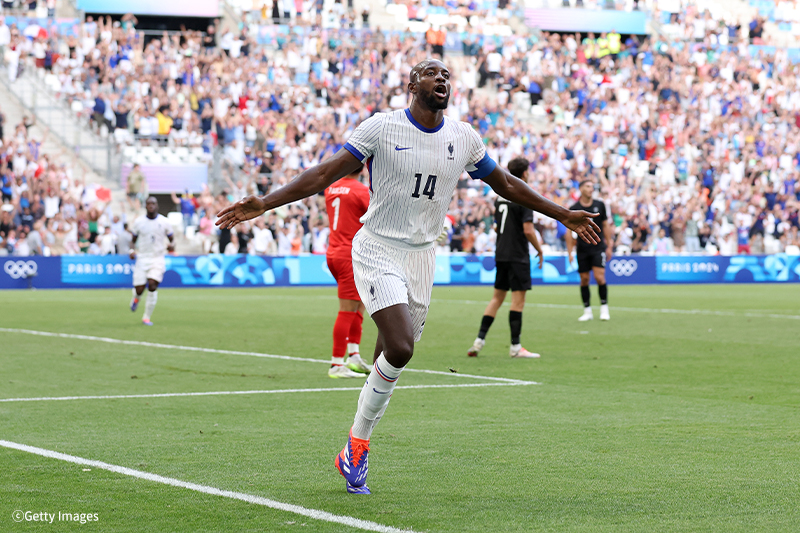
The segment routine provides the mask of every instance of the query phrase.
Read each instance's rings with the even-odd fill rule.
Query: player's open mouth
[[[445,85],[437,85],[434,89],[434,93],[439,96],[445,98],[443,97],[447,97],[447,89]]]

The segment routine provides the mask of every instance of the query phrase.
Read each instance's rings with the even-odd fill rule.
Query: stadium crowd
[[[503,165],[518,155],[531,160],[531,184],[561,205],[574,203],[581,180],[593,179],[612,214],[616,232],[615,253],[768,253],[797,250],[800,200],[800,66],[790,63],[785,52],[751,54],[748,46],[760,29],[729,24],[690,7],[672,22],[687,28],[684,36],[673,41],[609,34],[488,37],[466,34],[458,54],[419,35],[349,29],[355,14],[342,10],[347,29],[269,33],[269,21],[244,19],[238,28],[199,32],[185,31],[145,40],[130,15],[117,22],[87,18],[76,35],[47,34],[31,39],[12,34],[12,46],[31,56],[53,90],[100,131],[114,136],[118,143],[221,146],[224,178],[215,190],[172,198],[206,252],[276,254],[325,253],[327,224],[322,196],[275,211],[233,234],[216,232],[213,215],[230,200],[279,188],[299,172],[338,151],[356,126],[375,112],[402,109],[409,104],[405,88],[410,67],[437,50],[453,69],[453,93],[447,115],[473,124],[485,141],[489,155]],[[22,126],[3,145],[4,247],[39,230],[43,241],[57,241],[50,253],[109,252],[106,232],[124,241],[123,218],[116,221],[107,206],[95,206],[69,176],[31,148]],[[492,251],[493,192],[464,175],[451,204],[442,251]],[[534,223],[549,251],[564,251],[564,226],[541,216]],[[16,165],[20,149],[30,163]],[[71,227],[58,239],[61,223]]]
[[[103,254],[116,253],[118,245],[124,246],[126,235],[129,243],[130,236],[119,216],[113,214],[110,208],[110,190],[86,184],[82,178],[73,175],[74,160],[64,154],[43,153],[47,132],[38,140],[31,130],[36,121],[26,116],[13,129],[5,127],[5,116],[0,112],[0,137],[2,144],[0,151],[0,191],[2,195],[0,210],[0,255],[18,255]]]

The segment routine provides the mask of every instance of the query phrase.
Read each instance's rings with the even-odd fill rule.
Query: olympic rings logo
[[[637,262],[634,260],[623,260],[615,259],[610,261],[608,266],[615,275],[619,277],[624,276],[629,277],[637,270],[638,266]]]
[[[36,275],[38,271],[37,263],[29,260],[30,261],[7,261],[4,265],[4,271],[13,279],[27,278]]]

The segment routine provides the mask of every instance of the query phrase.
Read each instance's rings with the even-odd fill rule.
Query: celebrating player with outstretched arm
[[[414,343],[420,340],[431,296],[435,263],[434,241],[441,232],[448,207],[459,178],[465,170],[475,179],[483,179],[500,196],[558,220],[589,243],[597,243],[599,229],[588,212],[567,210],[537,194],[524,182],[498,166],[487,154],[481,138],[469,124],[444,117],[451,91],[450,72],[439,60],[425,60],[412,68],[408,88],[414,99],[408,109],[374,115],[358,126],[341,150],[318,166],[307,169],[289,184],[263,197],[250,196],[222,210],[216,225],[229,228],[277,207],[320,192],[332,183],[367,163],[370,174],[371,205],[362,219],[364,225],[354,238],[352,252],[354,276],[360,298],[379,329],[373,368],[360,394],[356,415],[346,447],[336,456],[335,465],[346,479],[348,493],[370,494],[366,484],[370,435],[385,411],[400,374],[413,355]]]

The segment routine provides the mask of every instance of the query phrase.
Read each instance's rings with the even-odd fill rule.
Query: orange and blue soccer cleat
[[[130,308],[132,312],[135,312],[138,306],[139,300],[139,298],[137,297],[131,300]]]
[[[143,319],[142,322],[143,325],[148,326],[153,326],[153,324],[151,320],[149,319]]]
[[[366,484],[366,480],[368,471],[368,463],[369,441],[353,437],[351,429],[347,444],[344,448],[336,457],[335,462],[335,466],[346,480],[347,493],[358,494],[370,494],[370,491]]]

